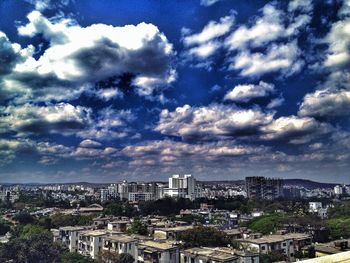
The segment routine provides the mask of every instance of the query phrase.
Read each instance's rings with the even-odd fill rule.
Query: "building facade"
[[[278,179],[261,177],[246,177],[245,184],[246,182],[246,187],[247,197],[250,198],[260,199],[273,200],[283,196],[283,181],[282,179]]]

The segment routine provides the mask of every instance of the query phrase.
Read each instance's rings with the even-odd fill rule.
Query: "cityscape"
[[[350,0],[0,0],[0,263],[342,263],[350,263]]]
[[[295,262],[310,258],[331,257],[335,260],[347,258],[350,252],[349,239],[350,234],[349,221],[350,201],[350,185],[325,184],[304,180],[290,181],[281,179],[260,177],[248,177],[244,180],[216,182],[212,181],[197,181],[193,175],[187,174],[181,175],[177,174],[169,177],[168,182],[129,182],[125,180],[117,183],[101,185],[88,183],[64,184],[24,184],[2,185],[0,195],[2,207],[1,235],[2,250],[11,244],[11,238],[18,233],[10,232],[10,225],[23,226],[21,236],[39,233],[52,236],[50,243],[54,242],[70,251],[65,262],[161,262],[179,263],[202,262],[217,263]],[[16,262],[22,262],[19,254]],[[6,252],[2,251],[0,255],[5,256]]]

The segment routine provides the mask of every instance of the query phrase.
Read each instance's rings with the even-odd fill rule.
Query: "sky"
[[[235,180],[250,176],[308,179],[325,182],[350,183],[350,0],[299,0],[283,1],[235,0],[182,0],[172,1],[150,0],[0,0],[0,183],[53,182],[100,182],[165,180],[173,174],[191,174],[199,180]]]

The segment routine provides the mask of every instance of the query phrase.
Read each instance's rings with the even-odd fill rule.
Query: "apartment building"
[[[283,181],[282,179],[278,179],[261,177],[246,177],[246,187],[247,197],[250,198],[273,200],[275,199],[283,196]]]
[[[130,224],[130,220],[120,220],[116,221],[110,222],[107,224],[107,230],[115,232],[126,232],[127,230],[128,225]]]
[[[58,241],[62,242],[62,244],[68,248],[70,252],[77,252],[78,250],[79,231],[81,231],[85,230],[85,227],[79,226],[67,226],[65,227],[60,227],[57,239]]]
[[[176,240],[178,237],[178,235],[185,231],[195,228],[192,226],[177,226],[175,227],[170,227],[158,228],[154,229],[154,238],[158,239],[162,239],[167,240],[165,239],[172,240]]]
[[[94,259],[96,259],[104,244],[104,238],[108,236],[107,231],[97,230],[86,230],[88,231],[83,231],[79,232],[78,249],[78,253],[83,254],[81,255],[89,256]]]
[[[169,241],[146,240],[138,244],[137,262],[142,263],[140,262],[165,263],[179,263],[179,248],[171,242]]]
[[[180,252],[180,263],[259,263],[259,254],[257,253],[241,251],[237,251],[226,247],[218,247],[214,248],[204,247],[197,247],[195,248],[191,248]]]
[[[137,261],[137,249],[138,239],[135,238],[131,236],[125,235],[115,235],[111,236],[105,237],[104,241],[103,250],[119,254],[124,253],[130,254],[135,260],[136,263]]]
[[[238,239],[237,241],[241,243],[244,247],[250,249],[248,250],[254,251],[260,254],[267,254],[271,252],[277,252],[285,255],[287,260],[294,260],[295,252],[301,250],[301,248],[307,245],[311,244],[311,236],[306,234],[298,233],[292,233],[288,234],[281,235],[277,234],[273,235],[268,235],[257,238]]]

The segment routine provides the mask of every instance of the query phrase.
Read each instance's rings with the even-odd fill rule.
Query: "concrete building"
[[[104,250],[118,254],[124,253],[129,254],[135,259],[135,262],[137,262],[138,253],[137,252],[137,247],[138,241],[136,238],[126,235],[112,235],[114,236],[109,236],[104,239],[103,251]]]
[[[115,232],[125,232],[127,231],[127,227],[130,222],[129,220],[120,220],[116,221],[110,222],[107,224],[107,230]]]
[[[303,247],[311,244],[311,236],[306,234],[296,233],[291,233],[287,234],[281,235],[274,234],[276,235],[269,235],[263,236],[259,238],[250,239],[250,238],[246,239],[242,239],[236,240],[249,250],[254,251],[260,254],[267,254],[271,252],[275,252],[280,253],[285,255],[288,260],[294,260],[294,256],[296,251],[300,251]]]
[[[220,247],[214,248],[202,247],[198,248],[191,248],[180,252],[180,263],[259,263],[259,255],[258,253],[239,251],[235,250],[225,247]]]
[[[57,239],[57,241],[59,241],[65,246],[69,249],[70,252],[77,252],[78,250],[78,244],[79,236],[79,232],[85,230],[85,227],[79,226],[68,226],[64,227],[60,227]]]
[[[337,195],[342,195],[344,193],[343,188],[344,187],[340,185],[336,185],[334,188],[334,193]]]
[[[320,202],[309,202],[309,212],[312,213],[318,213],[318,212],[322,207],[322,203]]]
[[[162,240],[176,240],[179,234],[183,232],[194,228],[194,226],[179,226],[175,227],[159,228],[158,228],[154,230],[154,238]]]
[[[246,187],[247,197],[250,198],[273,200],[283,196],[283,181],[282,179],[278,179],[261,177],[246,177]]]
[[[19,199],[19,195],[17,191],[14,191],[9,189],[5,189],[0,186],[0,200],[3,202],[8,202],[13,203]]]
[[[78,253],[83,254],[81,255],[89,256],[94,259],[96,259],[97,258],[99,253],[102,249],[104,242],[103,242],[105,237],[107,237],[107,233],[106,231],[98,230],[85,230],[87,231],[83,231],[79,232],[78,249]]]
[[[179,250],[178,246],[174,245],[172,242],[166,241],[147,240],[139,243],[138,246],[138,251],[137,262],[145,262],[168,263],[179,263]]]
[[[154,200],[154,196],[152,192],[131,192],[130,194],[129,192],[128,200],[132,202],[145,201],[147,201]]]
[[[173,176],[169,178],[169,187],[164,189],[164,195],[169,196],[175,198],[188,198],[192,200],[193,200],[201,195],[201,190],[193,176],[189,174],[184,174],[186,175],[173,175]]]

